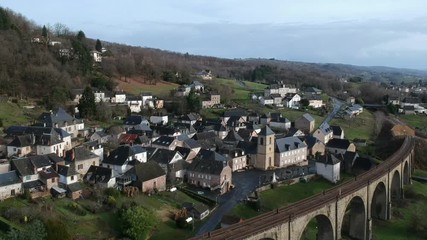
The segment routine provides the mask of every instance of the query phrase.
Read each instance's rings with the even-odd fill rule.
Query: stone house
[[[329,140],[333,138],[333,130],[329,125],[328,123],[323,123],[313,134],[313,136],[320,140],[322,143],[326,144]]]
[[[333,138],[335,139],[331,139],[326,145],[326,150],[331,153],[336,154],[345,154],[347,151],[354,152],[356,151],[356,148],[354,144],[352,143],[347,139],[341,139]]]
[[[297,119],[296,118],[295,124],[295,128],[296,128],[304,132],[305,133],[311,133],[314,129],[315,124],[315,120],[310,114],[306,113],[305,114]]]
[[[162,168],[154,161],[150,161],[143,163],[139,163],[126,172],[123,177],[130,177],[132,180],[132,185],[137,187],[144,193],[150,193],[154,191],[162,191],[166,190],[166,174]]]
[[[113,175],[112,169],[100,166],[90,166],[90,167],[87,172],[83,178],[83,181],[102,189],[114,187],[116,183],[116,179]]]
[[[19,178],[15,170],[4,173],[0,173],[0,201],[2,201],[8,198],[13,197],[14,197],[23,193],[22,182]]]
[[[135,164],[147,161],[147,151],[140,146],[136,145],[131,146],[129,145],[122,145],[110,152],[110,153],[104,160],[101,165],[102,166],[107,168],[111,168],[113,172],[113,177],[123,174],[135,165]]]
[[[274,162],[274,166],[280,168],[287,167],[293,165],[297,165],[302,166],[308,164],[307,157],[307,145],[301,141],[298,137],[286,137],[282,138],[276,139],[275,149]]]
[[[321,176],[333,183],[337,183],[340,179],[340,173],[341,163],[340,159],[335,156],[332,154],[324,154],[326,155],[316,157],[316,162],[315,164],[316,168],[316,174]]]

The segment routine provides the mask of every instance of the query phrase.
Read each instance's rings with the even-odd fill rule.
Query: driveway
[[[331,97],[331,98],[333,102],[333,109],[325,119],[322,124],[323,125],[325,123],[329,123],[335,116],[339,111],[341,108],[343,104],[343,102],[333,97]]]

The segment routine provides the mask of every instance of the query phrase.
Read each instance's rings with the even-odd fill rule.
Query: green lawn
[[[414,181],[413,182],[413,187],[417,193],[423,195],[423,198],[417,199],[419,200],[409,199],[405,200],[407,204],[406,206],[400,208],[396,207],[392,210],[394,214],[391,220],[385,222],[383,221],[374,221],[373,228],[373,235],[374,239],[401,240],[401,239],[410,240],[425,239],[418,235],[414,230],[410,228],[412,217],[416,212],[421,212],[426,213],[427,211],[426,196],[427,198],[427,185]],[[395,216],[398,215],[399,217]]]
[[[33,109],[29,109],[22,107],[24,106],[31,105],[21,100],[19,103],[13,103],[4,101],[0,101],[0,118],[5,128],[14,125],[28,125],[45,110],[37,106]]]
[[[427,172],[426,170],[416,169],[415,170],[413,174],[415,176],[423,177],[427,177]]]
[[[400,119],[405,122],[410,126],[415,128],[426,129],[427,127],[427,116],[425,115],[399,115],[399,119]]]
[[[375,118],[373,114],[369,111],[365,110],[363,113],[350,119],[341,119],[335,118],[331,121],[330,125],[337,125],[342,127],[344,131],[345,138],[352,140],[356,138],[362,139],[366,139],[368,140],[374,138],[375,126]]]
[[[205,84],[214,86],[214,84],[218,84],[226,86],[232,89],[232,93],[231,100],[236,101],[249,101],[250,99],[250,94],[254,92],[259,92],[264,90],[267,86],[267,85],[259,83],[252,82],[246,81],[238,82],[240,81],[229,79],[217,78],[212,82],[206,81]]]

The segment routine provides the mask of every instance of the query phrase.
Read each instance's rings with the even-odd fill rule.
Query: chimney
[[[74,147],[71,151],[71,161],[75,161],[75,149]]]

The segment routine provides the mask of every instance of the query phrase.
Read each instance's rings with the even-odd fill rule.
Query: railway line
[[[246,220],[244,222],[233,225],[226,228],[220,229],[192,238],[193,239],[244,239],[251,236],[265,231],[273,227],[290,221],[292,218],[304,215],[333,202],[342,197],[344,197],[366,186],[371,182],[380,178],[386,174],[392,169],[401,163],[412,150],[414,143],[414,139],[410,137],[406,137],[401,146],[397,151],[383,162],[372,169],[356,177],[351,180],[324,191],[316,195],[306,198],[291,205],[274,210]]]

